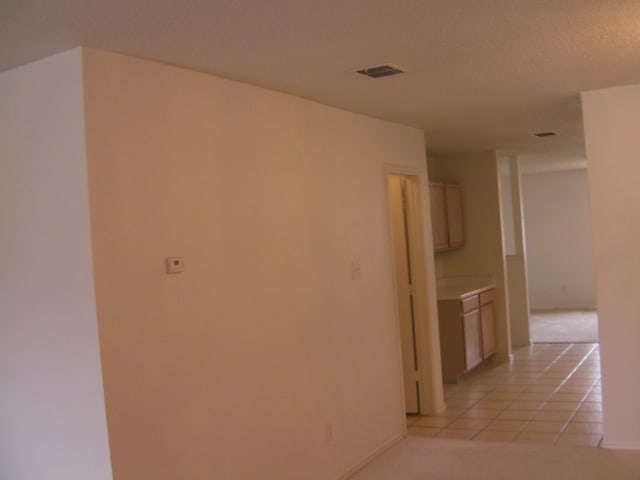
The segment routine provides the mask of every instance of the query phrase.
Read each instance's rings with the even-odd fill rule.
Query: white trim
[[[405,424],[405,434],[406,432],[406,399],[403,352],[402,339],[399,311],[399,304],[395,258],[395,247],[392,216],[390,204],[389,177],[394,176],[406,177],[408,174],[398,174],[396,168],[403,168],[396,166],[385,165],[385,181],[387,188],[387,210],[390,240],[391,249],[390,253],[393,276],[393,294],[395,302],[394,314],[396,329],[396,338],[398,347],[400,371],[399,371],[402,387],[402,407],[401,416],[403,424]],[[423,378],[421,369],[418,369],[419,379],[418,411],[423,412]],[[416,350],[415,354],[420,358],[421,354],[420,344],[416,344]]]
[[[370,453],[361,461],[357,463],[351,467],[345,472],[336,479],[339,480],[346,480],[354,474],[376,458],[387,450],[406,438],[406,434],[403,433],[394,437],[394,438],[387,442],[382,446],[374,450]]]
[[[412,176],[421,177],[421,171],[415,167],[397,164],[391,164],[385,163],[384,165],[385,175],[407,175]]]
[[[640,443],[634,442],[613,442],[609,443],[603,439],[599,447],[606,449],[625,450],[631,450],[640,451]]]
[[[509,362],[513,360],[515,355],[511,354],[497,353],[492,358],[496,360],[495,361],[505,362]]]
[[[418,340],[416,352],[419,360],[419,386],[420,390],[419,409],[421,414],[431,414],[441,412],[446,406],[443,396],[442,388],[441,365],[439,337],[437,316],[432,315],[430,310],[437,310],[435,291],[430,295],[430,288],[429,269],[427,264],[432,253],[432,240],[426,236],[431,234],[430,226],[426,223],[430,221],[430,215],[424,210],[429,208],[428,197],[428,179],[425,172],[416,167],[384,163],[385,180],[390,176],[398,176],[409,177],[414,186],[413,190],[414,216],[413,223],[417,230],[416,239],[421,246],[421,251],[416,259],[416,273],[420,280],[416,282],[422,285],[423,294],[415,298],[422,298],[416,306],[419,321],[416,327],[416,335]],[[397,334],[398,345],[401,346],[400,324],[396,313]],[[390,239],[393,246],[393,237],[390,212],[388,210]],[[396,312],[397,314],[397,291],[394,286],[394,296],[396,300]],[[400,374],[404,385],[404,375],[401,369]],[[392,263],[394,253],[393,248],[390,253]],[[404,415],[404,387],[403,390],[403,417]],[[394,276],[394,285],[396,280]]]

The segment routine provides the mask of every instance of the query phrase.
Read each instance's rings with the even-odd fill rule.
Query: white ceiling
[[[0,72],[79,44],[124,53],[208,72],[285,92],[368,115],[425,129],[430,152],[437,154],[490,149],[578,158],[584,153],[579,92],[640,82],[640,0],[0,0]],[[407,68],[410,73],[375,80],[353,73],[356,68],[388,62]],[[532,136],[535,131],[557,131],[558,137],[539,139]]]

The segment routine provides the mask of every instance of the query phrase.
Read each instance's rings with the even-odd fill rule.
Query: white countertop
[[[466,297],[477,294],[496,287],[492,276],[478,276],[476,277],[451,277],[441,278],[437,280],[437,300],[460,300]]]

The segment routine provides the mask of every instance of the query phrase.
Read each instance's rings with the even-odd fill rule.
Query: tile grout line
[[[538,379],[547,372],[576,344],[572,343],[567,346],[554,360],[533,379],[531,383]],[[538,413],[534,414],[534,417],[537,416],[540,410],[544,409],[544,406],[549,402],[549,398],[551,398],[567,380],[567,378],[571,377],[575,371],[579,367],[575,367],[569,374],[565,376],[563,381],[548,395],[546,400],[543,401],[541,407],[537,409]],[[525,431],[528,426],[532,423],[533,419],[527,419],[525,424],[523,428],[518,432],[512,441],[516,441]],[[552,444],[554,444],[558,436],[553,440]]]
[[[579,363],[565,376],[563,381],[549,394],[548,398],[550,398],[560,390],[575,373],[579,367],[583,364],[596,348],[595,344],[589,351],[583,355]],[[530,386],[538,379],[552,368],[571,348],[575,346],[575,343],[570,344],[560,353],[541,371],[534,376],[526,385]],[[552,442],[554,444],[567,427],[571,419],[594,387],[593,385],[588,393],[583,396],[583,398],[572,412],[570,416]],[[526,422],[521,430],[517,432],[512,441],[516,441],[525,431],[528,426],[535,420],[535,416],[540,412],[549,401],[547,398],[542,404],[540,408],[536,409],[538,413],[534,414],[534,418],[521,421]],[[485,431],[486,427],[498,417],[496,416],[484,427],[479,430],[476,434],[471,437],[472,440]],[[522,391],[510,402],[510,406],[526,392]],[[509,406],[502,408],[499,414],[508,410]],[[464,412],[455,418],[460,418]],[[495,388],[488,392],[489,393],[495,391]],[[474,405],[479,403],[475,401]]]
[[[566,430],[578,411],[584,403],[588,397],[593,391],[595,389],[598,382],[591,386],[591,387],[580,402],[577,408],[574,410],[556,438],[553,443],[555,446],[555,444],[559,438]],[[585,357],[576,368],[572,371],[571,375],[573,375],[577,369],[581,366],[596,349],[597,345],[594,345],[591,350],[587,353]],[[598,448],[602,440],[602,434],[599,434],[601,438],[598,444]]]
[[[543,410],[545,405],[550,401],[549,399],[559,391],[575,373],[578,369],[587,359],[596,348],[595,344],[587,353],[583,355],[579,363],[566,375],[564,379],[550,394],[547,400],[545,400],[539,410]],[[588,395],[588,393],[583,396],[582,399],[571,413],[568,420],[566,420],[560,430],[555,437],[551,444],[554,445],[567,428],[569,423]],[[536,379],[545,373],[569,351],[576,343],[572,343],[545,369],[537,376]],[[515,442],[525,431],[528,426],[534,421],[536,414],[532,419],[528,420],[523,429],[518,433],[514,439]],[[589,392],[593,389],[593,385],[589,391]],[[556,432],[548,432],[552,434]]]
[[[528,386],[532,385],[536,380],[550,369],[565,353],[571,349],[574,344],[570,344],[560,353],[542,370],[537,373],[533,378],[529,379],[523,391],[519,392],[513,399],[509,401],[509,405],[502,408],[496,417],[493,417],[486,426],[482,428],[474,435],[469,439],[473,440],[485,430],[487,426],[497,419],[499,415],[508,410],[511,405],[520,398]],[[527,426],[531,423],[532,419],[522,421],[526,422],[523,427],[515,436],[511,441],[515,441],[523,433]],[[568,376],[571,376],[575,370],[574,368]],[[495,391],[496,387],[487,393],[491,393]],[[463,412],[456,418],[459,418],[465,413]],[[552,395],[557,391],[557,387],[551,394]],[[479,399],[474,405],[481,401]],[[542,404],[542,408],[547,401]],[[469,410],[468,408],[465,412]]]
[[[568,360],[570,364],[574,362],[565,356],[578,344],[570,343],[559,353],[552,353],[553,357],[551,361],[536,361],[534,353],[531,361],[536,364],[544,364],[542,370],[535,369],[519,371],[516,366],[515,371],[502,373],[498,372],[502,379],[500,383],[483,384],[481,377],[472,379],[465,389],[456,393],[455,389],[451,394],[450,400],[456,398],[472,400],[470,404],[460,407],[462,411],[451,417],[440,417],[447,420],[443,426],[411,425],[415,428],[429,428],[435,430],[431,437],[437,438],[445,429],[458,430],[467,430],[450,426],[458,420],[483,420],[488,422],[468,439],[474,441],[481,433],[491,431],[486,430],[487,426],[496,421],[498,416],[508,410],[516,401],[521,400],[524,394],[537,392],[525,392],[538,380],[552,369],[560,360]],[[506,405],[495,410],[499,413],[490,418],[476,417],[462,417],[483,400],[488,401],[487,396],[499,389],[509,384],[509,380],[522,374],[527,382],[522,384],[522,390],[518,391],[514,397],[505,401]],[[515,437],[510,441],[516,441],[525,431],[535,418],[551,400],[572,378],[585,363],[598,350],[598,344],[591,346],[587,352],[579,354],[580,360],[567,374],[562,374],[563,378],[558,385],[550,384],[556,388],[548,392],[539,392],[547,394],[545,399],[533,414],[533,418],[521,420],[523,424],[522,430],[515,432]],[[582,396],[576,407],[571,410],[568,419],[564,421],[561,429],[556,435],[552,443],[555,444],[560,437],[566,430],[578,411],[587,399],[594,391],[598,385],[599,378]],[[476,383],[490,388],[486,390],[474,390],[472,386]],[[473,398],[466,397],[465,392],[475,394],[480,393],[481,397]],[[520,360],[525,368],[528,360],[522,357]],[[547,349],[539,351],[544,355]],[[534,373],[529,379],[527,374]],[[499,429],[494,432],[504,432]],[[433,418],[439,418],[435,414]],[[511,393],[507,391],[503,393]]]

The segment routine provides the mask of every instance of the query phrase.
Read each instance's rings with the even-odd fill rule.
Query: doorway
[[[577,309],[567,309],[565,310],[532,310],[530,316],[530,321],[531,339],[532,343],[599,343],[598,322],[597,310]]]
[[[388,185],[389,206],[391,219],[394,261],[395,284],[401,341],[403,372],[405,407],[406,413],[411,414],[420,413],[420,388],[419,369],[416,336],[415,273],[415,246],[413,240],[415,227],[412,223],[413,206],[410,201],[409,182],[406,176],[388,175],[387,179]]]
[[[596,279],[594,263],[587,165],[556,166],[554,170],[544,169],[533,170],[525,160],[521,174],[523,221],[526,238],[526,251],[530,308],[530,329],[532,343],[598,343],[598,323],[596,307]]]

